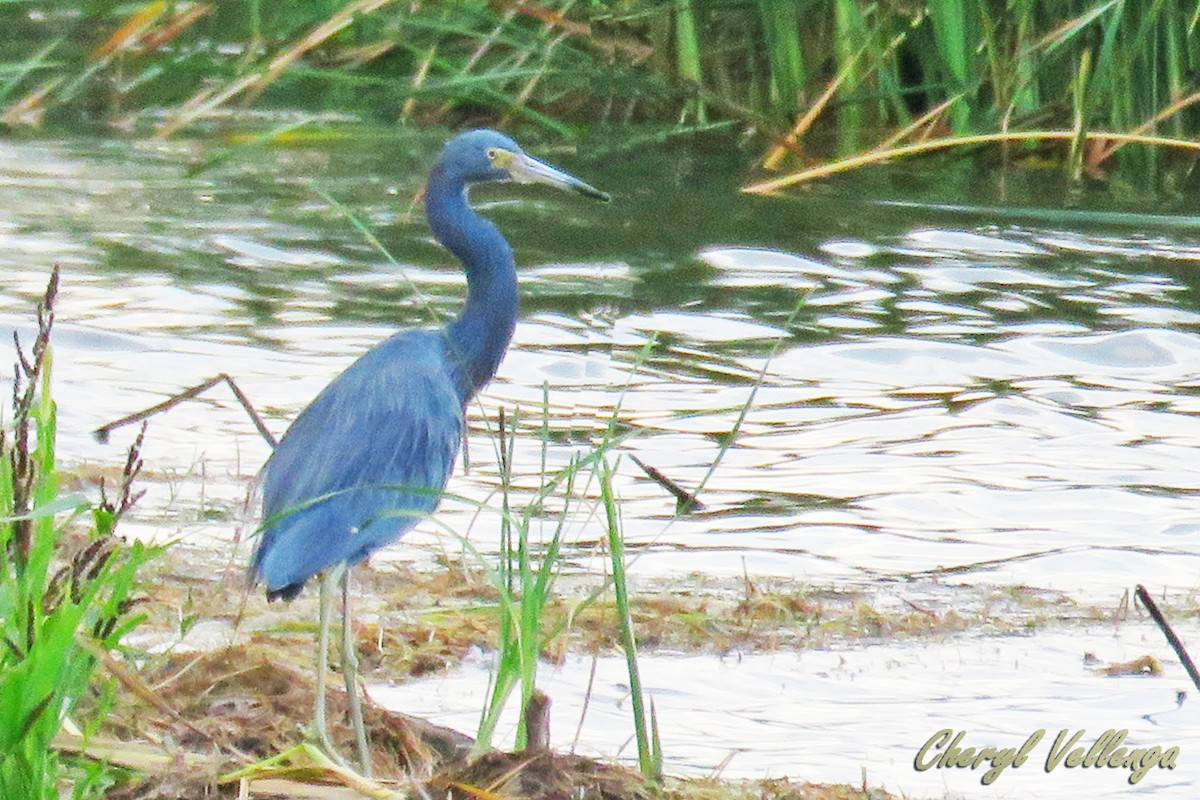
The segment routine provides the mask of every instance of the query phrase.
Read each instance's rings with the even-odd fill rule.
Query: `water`
[[[879,644],[854,649],[740,654],[652,656],[639,661],[644,685],[654,696],[668,772],[672,774],[743,776],[803,776],[806,780],[861,785],[862,778],[907,797],[1025,798],[1032,797],[1118,798],[1133,794],[1164,798],[1186,797],[1200,775],[1194,757],[1198,716],[1194,702],[1179,707],[1160,681],[1134,676],[1099,678],[1081,660],[1087,650],[1104,659],[1132,659],[1158,646],[1159,631],[1151,625],[1098,626],[1031,637],[959,637],[952,641],[901,646]],[[578,736],[576,751],[587,755],[635,757],[624,659],[606,656],[593,665],[588,656],[570,656],[562,666],[543,668],[539,683],[552,698],[551,733],[564,749]],[[371,693],[380,701],[450,727],[472,730],[485,699],[489,661],[481,658],[450,673],[394,687],[375,687]],[[1128,730],[1127,747],[1180,747],[1175,770],[1153,768],[1133,786],[1130,769],[1046,767],[1053,742],[1063,729],[1084,732],[1079,741],[1086,751],[1107,730]],[[924,743],[946,728],[967,733],[960,747],[1019,747],[1038,730],[1046,731],[1022,767],[1005,769],[989,786],[980,780],[991,767],[914,770],[914,762]],[[498,729],[502,741],[511,740],[517,721],[512,713]],[[592,692],[585,710],[577,689],[591,680]],[[1181,632],[1195,639],[1200,627],[1193,624]],[[927,762],[944,750],[930,749]]]
[[[1200,442],[1200,228],[1193,217],[1148,213],[1141,202],[1063,212],[1057,177],[908,162],[845,177],[782,200],[739,196],[741,158],[716,149],[674,147],[639,152],[539,153],[615,195],[611,206],[539,189],[488,188],[474,198],[516,243],[524,304],[512,351],[472,415],[470,474],[456,473],[450,491],[473,502],[492,502],[499,477],[489,428],[499,407],[522,409],[517,484],[537,485],[543,398],[550,407],[548,464],[555,468],[602,440],[616,405],[623,448],[688,488],[701,484],[762,375],[742,429],[704,485],[705,512],[675,519],[673,498],[624,458],[616,482],[638,582],[772,575],[823,585],[867,585],[894,600],[920,596],[935,585],[1027,584],[1110,606],[1137,581],[1174,600],[1193,594],[1200,565],[1194,455]],[[345,136],[280,149],[252,149],[194,179],[182,167],[209,154],[208,142],[10,141],[0,153],[0,242],[5,266],[0,321],[27,332],[30,308],[54,262],[63,268],[55,368],[63,458],[86,478],[97,465],[117,466],[132,429],[97,445],[87,431],[221,371],[234,375],[277,433],[351,359],[395,328],[448,318],[462,301],[462,275],[430,237],[414,198],[441,136],[350,130]],[[153,422],[145,451],[149,492],[126,531],[221,549],[231,539],[248,484],[269,451],[227,393],[218,390]],[[841,746],[870,737],[870,715],[853,734],[836,728],[839,691],[805,697],[794,708],[827,743],[818,753],[772,723],[714,732],[711,746],[672,740],[673,764],[711,770],[733,749],[791,754],[781,762],[738,756],[728,774],[760,774],[790,760],[793,774],[857,782],[860,766],[890,786],[937,792],[914,778],[910,757]],[[1115,635],[1099,629],[960,645],[999,656],[992,672],[981,654],[969,669],[950,658],[956,642],[896,650],[911,680],[1017,692]],[[1183,676],[1173,663],[1167,680],[1138,680],[1139,702],[1125,703],[1116,682],[1083,674],[1035,698],[1058,722],[999,715],[1011,735],[1033,727],[1092,726],[1079,709],[1102,707],[1106,727],[1170,704]],[[449,500],[440,514],[381,560],[462,549],[450,530],[493,552],[497,514]],[[993,709],[952,696],[929,696],[924,718],[890,746],[898,752],[941,726],[992,718]],[[704,702],[712,657],[662,658],[682,708]],[[596,569],[601,516],[577,513],[568,524],[569,556],[580,569]],[[824,654],[749,657],[744,685],[823,662]],[[875,647],[838,652],[871,693],[888,691]],[[357,213],[403,266],[403,277],[311,184]],[[912,707],[867,704],[882,727],[908,730]],[[1092,785],[1059,772],[1054,796],[1091,796]],[[1013,647],[1058,654],[1009,669]],[[1138,650],[1167,655],[1158,637],[1138,627]],[[1184,773],[1148,775],[1142,785],[1169,786]]]

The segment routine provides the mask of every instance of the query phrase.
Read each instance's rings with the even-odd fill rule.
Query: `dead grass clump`
[[[356,625],[359,656],[363,670],[378,670],[391,677],[419,677],[455,666],[470,647],[491,645],[494,610],[453,609],[444,611],[422,613],[414,619],[407,615],[403,619],[389,620],[382,617],[375,621]]]
[[[431,796],[458,800],[478,800],[485,797],[522,798],[526,800],[646,800],[648,796],[642,775],[621,765],[601,762],[583,756],[556,753],[546,749],[511,753],[495,751],[486,753],[461,768],[443,773],[430,782]]]
[[[305,740],[315,701],[315,681],[311,670],[295,666],[287,650],[256,641],[200,654],[174,655],[142,677],[179,716],[175,716],[128,697],[130,704],[114,709],[112,731],[119,736],[171,743],[191,751],[212,752],[214,748],[243,760],[264,759]],[[376,773],[382,776],[428,775],[448,764],[462,762],[473,743],[468,736],[370,704],[363,710],[371,737]],[[353,734],[346,722],[347,704],[344,692],[333,690],[328,698],[334,743],[346,752],[353,752]]]
[[[899,800],[897,796],[882,789],[864,786],[858,787],[845,784],[816,784],[784,778],[753,781],[731,782],[708,779],[691,779],[670,781],[664,793],[664,800]]]

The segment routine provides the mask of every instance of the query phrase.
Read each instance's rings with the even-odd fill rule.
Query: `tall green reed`
[[[930,143],[932,149],[975,147],[990,136],[1001,142],[1005,161],[1025,150],[1046,149],[1046,141],[1066,141],[1060,151],[1066,176],[1104,179],[1112,173],[1148,189],[1171,177],[1161,151],[1164,144],[1184,148],[1200,127],[1200,94],[1188,79],[1200,59],[1200,40],[1194,35],[1200,16],[1186,0],[1011,0],[1000,4],[950,0],[888,8],[836,1],[832,13],[838,18],[838,36],[826,49],[837,50],[841,66],[857,51],[863,62],[845,76],[831,114],[805,120],[804,130],[835,128],[844,167],[871,163],[908,148]],[[835,162],[807,173],[807,179],[843,168]],[[820,58],[822,51],[807,47],[805,56]]]
[[[601,442],[584,455],[573,457],[567,466],[557,471],[547,471],[547,455],[550,439],[549,399],[544,395],[540,443],[542,453],[538,487],[524,499],[521,511],[515,511],[514,453],[519,417],[501,412],[499,419],[498,454],[501,467],[501,545],[498,565],[493,569],[484,557],[464,540],[464,544],[489,572],[499,593],[500,624],[494,674],[476,737],[476,749],[483,752],[492,746],[496,726],[513,692],[520,687],[520,708],[526,710],[537,688],[537,669],[541,653],[569,626],[571,619],[611,590],[614,596],[618,630],[631,686],[631,708],[641,771],[649,783],[658,783],[662,776],[662,751],[652,704],[648,711],[638,669],[638,654],[631,613],[624,545],[609,453],[622,442],[614,424],[620,410],[615,410]],[[563,565],[562,549],[565,533],[570,522],[590,516],[598,493],[612,570],[606,580],[575,605],[574,612],[552,624],[545,620],[544,613]],[[528,715],[519,716],[515,747],[522,748],[529,742]],[[536,542],[532,532],[539,520],[554,519],[549,538]]]
[[[703,80],[699,37],[694,0],[675,0],[675,43],[678,74],[684,81],[696,87],[703,86]],[[696,122],[703,124],[706,120],[707,113],[703,100],[697,97],[688,104]]]
[[[538,487],[526,501],[519,516],[514,512],[512,500],[514,446],[517,424],[498,437],[498,454],[501,466],[502,545],[500,567],[494,580],[500,592],[501,628],[495,672],[489,700],[483,711],[476,746],[479,750],[490,748],[495,726],[516,683],[521,683],[521,710],[527,710],[536,688],[536,665],[540,652],[566,629],[572,618],[612,590],[617,624],[631,688],[631,706],[640,769],[648,784],[659,785],[663,771],[663,755],[652,700],[648,711],[638,666],[638,653],[631,611],[624,545],[610,454],[625,441],[618,422],[628,383],[619,392],[599,441],[584,454],[573,456],[566,467],[552,472],[547,469],[551,430],[549,389],[543,391],[540,437],[541,455]],[[563,564],[562,545],[568,524],[577,519],[588,520],[596,513],[596,496],[604,519],[605,541],[609,551],[611,571],[604,582],[575,604],[573,613],[549,625],[541,617]],[[540,561],[535,563],[530,535],[531,521],[547,518],[554,520],[551,538],[541,546]],[[637,372],[656,344],[652,337],[637,353],[631,375]],[[517,747],[526,746],[530,732],[526,728],[529,716],[523,713],[518,722]],[[506,417],[499,415],[502,433]],[[546,507],[552,500],[558,505],[551,510]]]
[[[663,776],[663,755],[652,700],[649,712],[646,707],[646,696],[641,682],[636,637],[633,625],[626,572],[625,550],[617,499],[613,486],[613,471],[606,458],[601,458],[598,464],[599,486],[605,513],[607,539],[612,567],[612,580],[619,632],[629,678],[630,698],[640,770],[647,783],[660,784]]]
[[[758,0],[760,21],[766,45],[770,91],[769,100],[773,105],[790,114],[799,113],[801,106],[801,101],[808,79],[803,50],[803,38],[800,23],[800,6],[790,0]]]
[[[118,648],[123,637],[142,620],[134,613],[137,570],[151,555],[139,542],[126,545],[112,535],[117,518],[135,501],[128,486],[140,467],[136,449],[131,450],[117,504],[90,506],[82,496],[60,493],[55,454],[57,419],[51,392],[51,334],[57,279],[56,270],[38,312],[39,331],[29,358],[18,349],[12,422],[0,432],[0,797],[45,800],[57,799],[65,770],[51,744],[96,675],[95,650]],[[101,777],[94,769],[85,784],[77,786],[76,797],[94,792]],[[90,512],[90,531],[80,541],[75,530]],[[93,730],[100,720],[85,721],[85,731]]]
[[[836,33],[835,55],[839,68],[839,75],[844,78],[843,85],[845,93],[853,93],[858,89],[862,79],[862,67],[859,54],[868,47],[869,29],[856,0],[836,0],[834,9]],[[859,149],[865,123],[865,110],[861,103],[855,101],[851,98],[844,98],[837,108],[837,120],[839,148],[843,153]]]
[[[978,27],[975,23],[975,4],[952,0],[930,0],[927,5],[928,16],[935,47],[933,51],[925,50],[920,52],[936,53],[936,58],[926,62],[926,72],[944,85],[946,94],[955,98],[948,110],[950,128],[956,134],[970,133],[971,99],[977,86],[975,63],[979,41]]]

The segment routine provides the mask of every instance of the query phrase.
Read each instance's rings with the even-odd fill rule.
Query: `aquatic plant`
[[[1068,179],[1104,178],[1116,167],[1127,180],[1155,183],[1164,173],[1163,147],[1189,148],[1188,137],[1200,126],[1199,94],[1185,77],[1200,54],[1193,32],[1200,18],[1192,4],[1181,2],[1040,2],[1036,0],[972,3],[961,0],[932,0],[900,12],[873,5],[859,19],[838,29],[837,88],[823,99],[821,113],[803,116],[764,160],[769,167],[778,167],[787,152],[802,153],[801,140],[827,116],[827,107],[844,116],[847,104],[864,110],[868,121],[849,130],[839,115],[839,160],[818,164],[781,179],[750,184],[748,191],[769,191],[850,168],[916,152],[952,149],[974,152],[981,144],[1000,143],[1001,157],[1010,161],[1021,155],[1056,152]],[[864,126],[883,132],[873,144],[863,132]],[[1065,141],[1063,150],[1047,151],[1047,142]]]
[[[625,552],[617,500],[613,487],[613,470],[604,458],[599,461],[599,485],[605,513],[607,538],[612,566],[612,580],[621,646],[625,656],[630,688],[630,699],[641,774],[649,783],[660,784],[663,776],[663,754],[658,732],[657,720],[652,701],[648,712],[638,664],[638,653],[625,570]]]
[[[496,726],[514,688],[520,685],[520,707],[524,711],[534,695],[538,662],[547,640],[562,630],[543,631],[544,613],[562,563],[560,556],[563,533],[576,499],[575,480],[580,466],[577,460],[558,474],[546,474],[545,457],[549,441],[549,416],[543,415],[541,486],[533,498],[526,498],[519,513],[514,510],[514,483],[513,446],[519,420],[514,414],[510,424],[502,408],[498,420],[497,452],[501,475],[500,496],[501,509],[500,550],[498,564],[488,568],[499,597],[500,621],[496,645],[497,651],[488,700],[482,712],[476,739],[476,750],[482,753],[491,747]],[[562,505],[549,537],[536,548],[531,538],[532,527],[553,496]],[[528,743],[527,715],[523,713],[519,720],[515,745],[519,750]]]
[[[787,0],[629,0],[610,4],[572,0],[470,0],[451,4],[376,0],[267,4],[257,1],[167,3],[159,0],[138,5],[73,2],[36,14],[30,1],[0,4],[0,20],[12,34],[0,45],[0,121],[11,126],[80,118],[124,126],[150,125],[166,136],[247,105],[355,115],[384,121],[528,123],[572,139],[587,125],[640,121],[703,130],[714,124],[750,129],[774,141],[763,163],[777,169],[789,155],[849,158],[935,140],[957,149],[978,147],[978,135],[1003,135],[1001,152],[1006,158],[1046,148],[1046,131],[1072,133],[1062,158],[1068,178],[1103,177],[1115,165],[1128,177],[1166,174],[1161,144],[1186,139],[1200,127],[1199,94],[1191,77],[1200,55],[1199,14],[1191,0],[928,0],[922,3],[798,2]]]
[[[662,755],[652,708],[648,715],[638,669],[637,650],[616,495],[613,486],[614,473],[607,456],[622,441],[616,430],[618,403],[602,441],[585,454],[574,456],[566,467],[557,471],[546,470],[550,434],[549,399],[543,396],[541,433],[542,455],[536,491],[518,499],[514,486],[513,444],[520,420],[500,412],[497,451],[500,465],[501,545],[498,565],[493,569],[484,557],[463,541],[490,575],[498,592],[500,620],[494,674],[476,737],[476,750],[481,753],[491,747],[496,725],[515,687],[520,686],[521,709],[527,711],[537,695],[537,666],[542,653],[587,609],[612,589],[619,642],[626,658],[631,690],[631,708],[642,774],[648,781],[658,782],[662,775]],[[545,613],[553,600],[554,583],[563,566],[562,545],[568,523],[591,516],[593,491],[599,494],[612,569],[608,578],[564,615]],[[535,732],[528,729],[531,714],[523,713],[519,719],[515,746],[519,749],[528,746]],[[534,527],[548,519],[553,521],[548,539],[535,543],[531,534]],[[522,505],[519,513],[514,510],[516,500]]]
[[[76,707],[95,677],[98,657],[119,646],[122,638],[142,619],[136,613],[136,572],[152,552],[139,543],[126,544],[113,535],[115,523],[136,499],[129,488],[140,467],[136,444],[130,452],[117,502],[91,505],[81,495],[61,493],[55,455],[56,407],[51,395],[51,331],[58,274],[55,270],[38,312],[39,331],[28,358],[18,346],[11,424],[0,431],[0,797],[57,800],[64,769],[52,744],[61,727],[83,725],[85,733],[92,731],[102,719],[73,720]],[[103,769],[83,770],[75,797],[94,795],[104,780]],[[90,516],[90,530],[81,537],[78,525]]]

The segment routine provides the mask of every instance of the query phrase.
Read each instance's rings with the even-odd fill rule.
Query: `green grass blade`
[[[637,647],[630,606],[625,568],[625,551],[617,505],[613,487],[613,472],[606,459],[601,459],[598,465],[601,495],[607,522],[606,530],[612,569],[612,580],[622,648],[624,652],[630,686],[630,698],[638,750],[640,771],[647,781],[657,783],[662,776],[656,771],[637,657]]]

